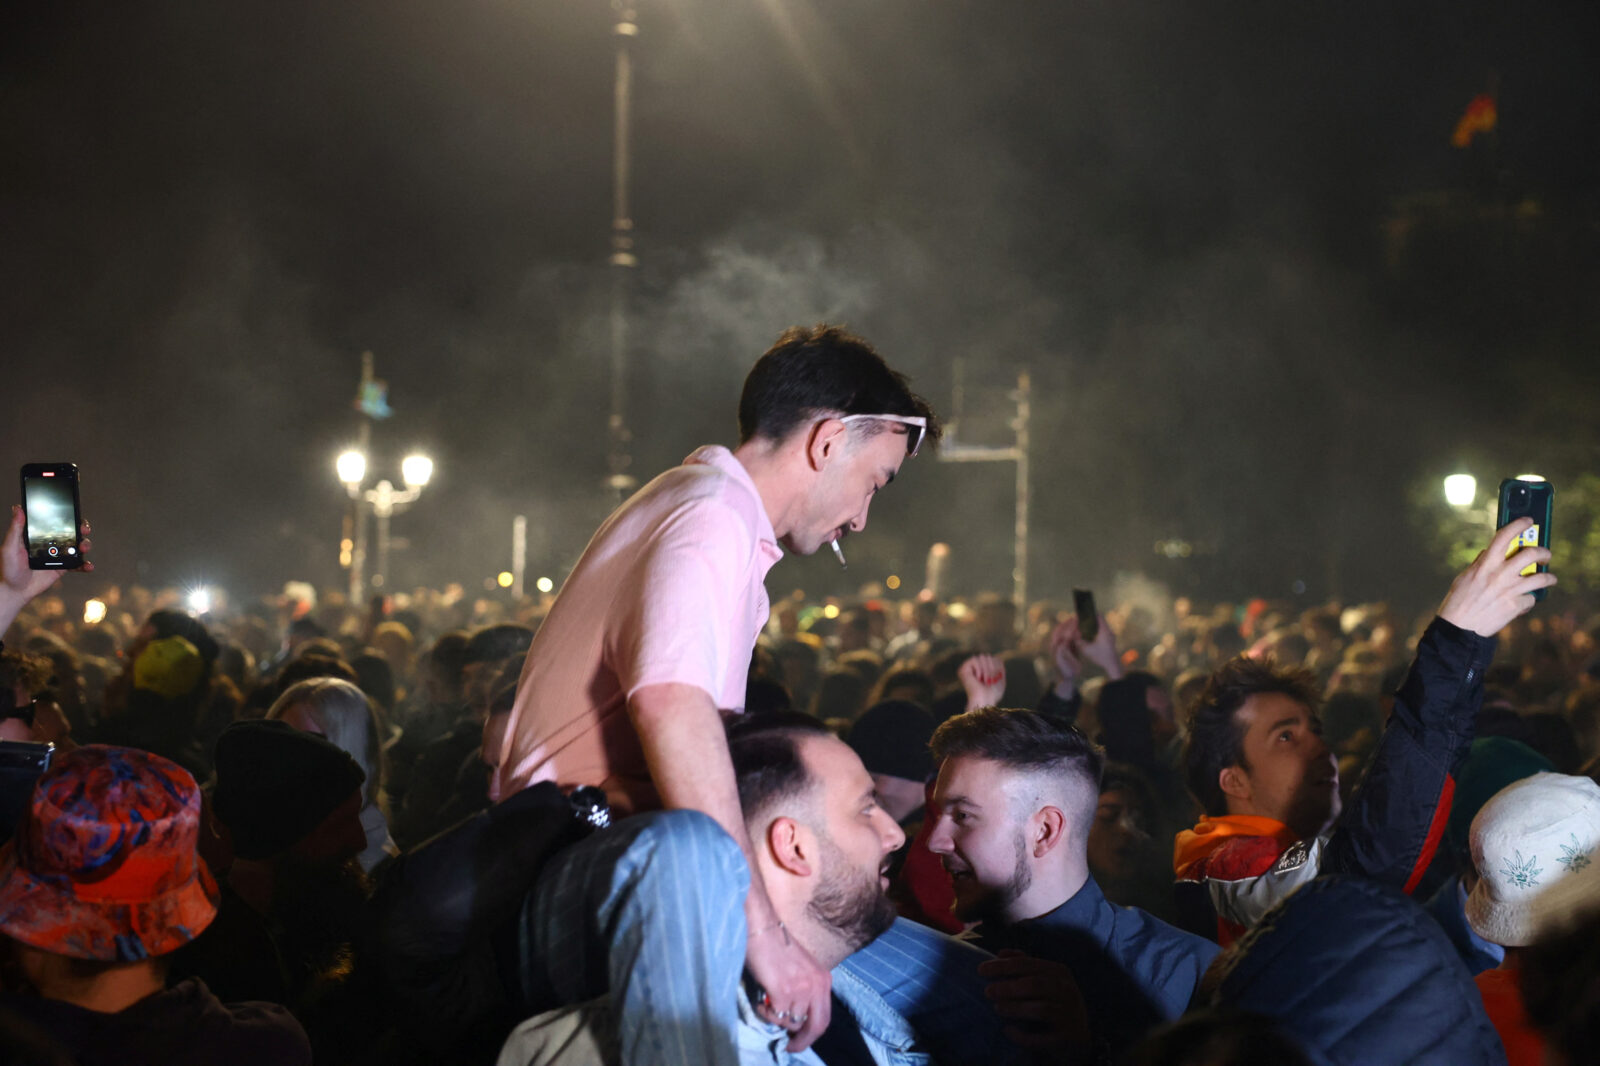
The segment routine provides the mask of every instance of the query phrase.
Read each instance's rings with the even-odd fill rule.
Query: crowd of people
[[[850,600],[768,599],[769,572],[785,552],[810,554],[864,528],[871,500],[940,429],[931,409],[859,338],[821,327],[791,330],[754,366],[740,403],[738,448],[705,447],[643,489],[603,525],[558,595],[515,601],[424,589],[358,604],[295,582],[277,596],[196,616],[175,592],[97,585],[104,617],[85,623],[75,579],[28,569],[17,512],[0,551],[0,740],[7,741],[0,878],[0,1059],[20,1063],[877,1063],[1519,1063],[1588,1061],[1600,1013],[1600,618],[1530,609],[1556,576],[1525,569],[1548,552],[1506,553],[1520,526],[1506,526],[1424,617],[1386,606],[1141,599],[1088,618],[1062,603],[865,590]],[[48,770],[27,760],[53,744]]]

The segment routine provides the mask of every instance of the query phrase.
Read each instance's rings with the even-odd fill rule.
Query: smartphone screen
[[[1097,638],[1099,621],[1095,600],[1092,591],[1081,589],[1073,589],[1073,596],[1080,637],[1086,642],[1091,642]]]
[[[69,463],[29,464],[22,468],[22,488],[25,516],[26,548],[31,569],[78,568],[82,563],[79,541],[80,525],[77,467]]]
[[[1521,517],[1532,517],[1534,524],[1514,538],[1507,550],[1507,558],[1526,546],[1548,547],[1550,543],[1550,530],[1553,507],[1554,488],[1548,481],[1511,478],[1502,482],[1499,489],[1499,502],[1496,526],[1501,527]],[[1548,570],[1548,566],[1530,564],[1519,572],[1524,576]],[[1546,589],[1538,589],[1533,594],[1536,600],[1543,600]]]

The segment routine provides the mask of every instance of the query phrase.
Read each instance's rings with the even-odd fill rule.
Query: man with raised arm
[[[1554,574],[1524,570],[1550,560],[1549,549],[1525,547],[1508,557],[1515,538],[1533,524],[1524,517],[1501,528],[1473,564],[1458,575],[1423,636],[1366,775],[1341,816],[1337,761],[1322,740],[1315,679],[1308,673],[1242,657],[1224,663],[1213,675],[1189,716],[1184,768],[1190,789],[1206,814],[1198,824],[1176,836],[1174,858],[1178,904],[1184,927],[1229,945],[1289,894],[1323,873],[1357,874],[1411,893],[1435,854],[1449,817],[1457,773],[1470,749],[1483,696],[1483,673],[1493,659],[1496,633],[1535,605],[1534,592],[1557,583]]]

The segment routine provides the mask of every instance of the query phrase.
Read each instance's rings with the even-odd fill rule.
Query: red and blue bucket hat
[[[61,956],[108,961],[133,961],[169,953],[197,937],[216,916],[218,885],[197,852],[201,794],[192,776],[173,762],[147,752],[123,747],[85,746],[65,755],[37,781],[29,810],[12,841],[0,850],[0,932],[33,947]]]

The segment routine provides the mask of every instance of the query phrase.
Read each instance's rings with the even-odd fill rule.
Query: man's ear
[[[1045,806],[1032,819],[1033,824],[1028,844],[1033,858],[1042,858],[1062,844],[1067,834],[1067,820],[1063,811],[1055,806]]]
[[[1219,787],[1226,796],[1245,802],[1252,801],[1253,791],[1248,775],[1240,765],[1234,764],[1223,769],[1219,774]]]
[[[839,418],[826,418],[812,426],[807,437],[807,460],[812,469],[821,470],[831,458],[835,458],[843,445],[848,428]]]
[[[811,877],[815,867],[814,842],[809,832],[792,818],[778,817],[770,823],[765,834],[766,844],[773,862],[781,869],[795,877]]]

